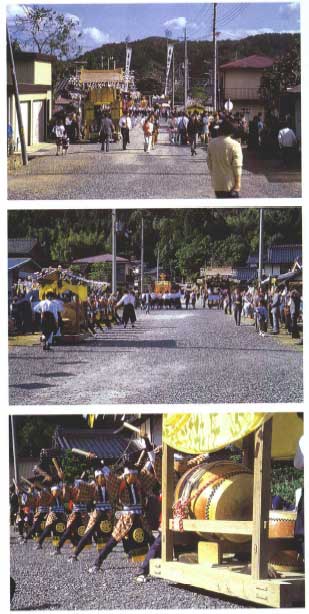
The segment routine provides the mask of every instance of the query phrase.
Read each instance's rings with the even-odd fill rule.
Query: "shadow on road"
[[[68,373],[62,372],[57,372],[51,373],[53,372],[49,372],[47,373],[36,373],[35,376],[42,377],[52,377],[50,378],[57,377],[74,377],[77,375],[75,374]]]
[[[281,160],[279,159],[265,159],[261,158],[254,152],[246,150],[245,149],[244,154],[243,169],[252,174],[265,176],[270,183],[288,183],[301,182],[301,173],[300,169],[294,168],[289,169],[285,168]]]
[[[38,383],[25,383],[21,384],[12,384],[8,387],[13,388],[29,390],[35,390],[45,388],[54,387],[50,384]]]

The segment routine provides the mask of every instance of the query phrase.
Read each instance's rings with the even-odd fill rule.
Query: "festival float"
[[[47,290],[51,290],[55,296],[63,302],[64,311],[61,313],[62,323],[62,335],[53,337],[58,344],[73,344],[78,343],[85,339],[88,335],[88,325],[87,306],[89,290],[94,289],[99,289],[106,290],[109,284],[105,282],[90,280],[75,274],[68,269],[64,270],[60,266],[56,268],[43,269],[37,278],[40,287],[39,292],[39,299],[43,301]]]
[[[183,414],[165,415],[163,421],[162,508],[162,558],[151,560],[150,573],[155,577],[271,607],[290,607],[304,605],[305,581],[303,562],[298,552],[294,534],[296,511],[271,510],[271,460],[289,460],[294,458],[299,438],[302,434],[303,424],[296,414],[231,413],[205,415]],[[206,461],[184,473],[174,489],[174,452],[199,454],[217,452],[234,443],[243,450],[242,464],[223,460]],[[193,552],[173,557],[182,539],[187,543],[191,540]]]

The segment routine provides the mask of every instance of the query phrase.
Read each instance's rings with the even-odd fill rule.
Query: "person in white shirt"
[[[288,168],[292,164],[294,159],[297,143],[297,139],[295,134],[293,130],[289,127],[286,121],[283,126],[279,131],[278,135],[278,139],[279,147],[282,153],[282,158],[284,163]]]
[[[126,110],[123,114],[119,121],[119,126],[121,130],[122,138],[122,146],[123,150],[126,150],[128,142],[129,144],[130,142],[130,131],[132,128],[132,122]]]
[[[123,296],[117,304],[117,308],[123,305],[123,312],[122,321],[125,329],[130,319],[130,321],[133,329],[136,321],[135,306],[135,295],[131,292],[125,291]]]
[[[56,156],[58,156],[62,147],[64,137],[65,139],[66,133],[66,129],[61,119],[58,119],[56,124],[53,129],[53,133],[55,134],[56,140]]]
[[[58,326],[58,311],[60,308],[56,301],[53,300],[53,292],[51,289],[46,291],[46,298],[38,303],[34,309],[35,312],[41,312],[41,326],[42,330],[43,350],[50,350],[53,340],[53,335],[57,332]]]

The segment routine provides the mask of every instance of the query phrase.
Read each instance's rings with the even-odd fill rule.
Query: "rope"
[[[235,475],[238,473],[248,473],[248,471],[243,471],[241,466],[236,468],[232,471],[220,476],[221,475],[216,475],[213,479],[209,481],[198,489],[195,494],[190,497],[183,499],[182,497],[175,502],[172,508],[173,516],[173,530],[184,532],[183,524],[183,520],[189,518],[190,512],[190,506],[192,502],[200,496],[204,490],[213,484],[219,481],[219,485],[226,479]],[[199,477],[202,469],[203,472],[204,467],[198,471]],[[194,480],[192,480],[193,484],[196,482],[196,476],[194,476]],[[188,483],[184,486],[184,492],[188,484]],[[190,483],[190,477],[188,481]]]

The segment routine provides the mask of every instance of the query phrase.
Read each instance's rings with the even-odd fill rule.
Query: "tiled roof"
[[[287,264],[292,265],[296,259],[301,261],[302,255],[302,244],[291,244],[289,245],[275,245],[270,247],[264,255],[264,264]],[[257,254],[249,254],[247,261],[247,265],[258,265],[259,258]]]
[[[125,450],[129,453],[144,450],[144,439],[133,439],[132,441],[124,436],[120,434],[115,435],[112,430],[106,429],[96,429],[92,430],[86,429],[67,429],[60,427],[55,434],[54,438],[56,446],[65,449],[78,448],[86,451],[93,452],[99,457],[111,462],[116,460],[123,454]]]
[[[15,255],[19,254],[25,256],[29,254],[33,248],[38,242],[36,238],[18,238],[12,239],[8,238],[8,255]]]
[[[20,266],[28,263],[32,261],[32,259],[31,258],[27,258],[21,257],[23,258],[8,258],[8,269],[9,271],[19,267]]]
[[[302,247],[301,243],[296,245],[279,245],[271,246],[268,250],[268,262],[271,264],[293,264],[296,259],[302,256]]]
[[[112,254],[101,254],[103,255],[89,256],[84,258],[78,259],[73,261],[73,264],[83,264],[81,263],[90,264],[99,263],[112,262]],[[119,263],[129,263],[129,260],[125,258],[117,256],[116,261]]]
[[[253,269],[248,267],[236,267],[234,271],[235,278],[241,281],[248,281],[257,278],[258,274],[258,273],[257,269]]]
[[[226,70],[227,69],[263,69],[271,67],[274,63],[274,59],[267,56],[254,54],[247,57],[224,64],[220,66],[220,69]]]

